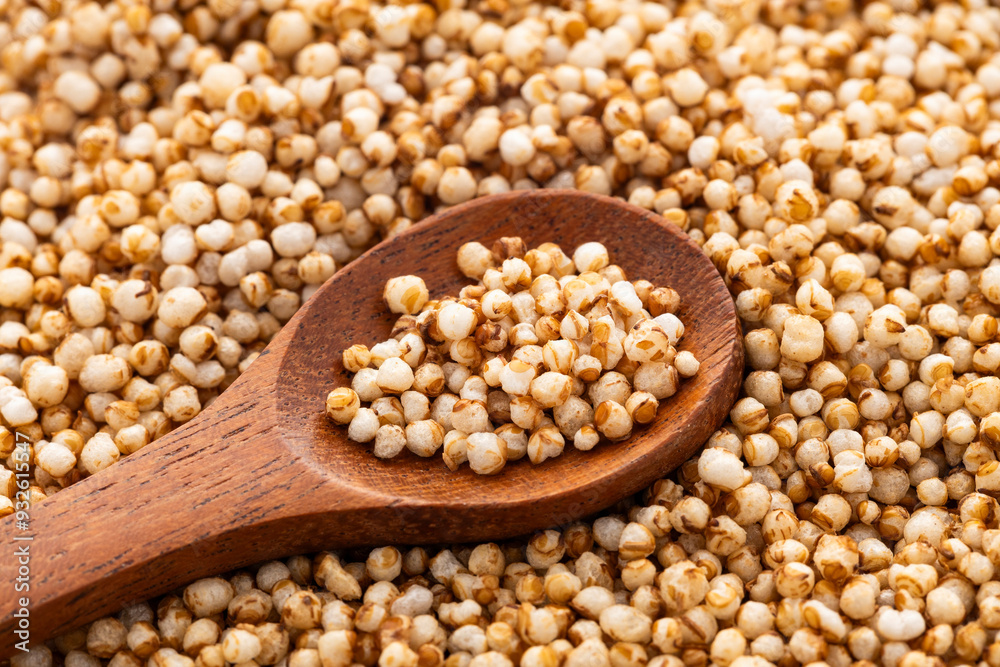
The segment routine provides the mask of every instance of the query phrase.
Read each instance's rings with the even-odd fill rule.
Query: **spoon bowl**
[[[76,484],[31,509],[24,530],[9,518],[0,523],[0,543],[30,545],[31,642],[36,642],[137,601],[169,591],[200,577],[299,552],[366,545],[417,544],[497,540],[575,521],[635,493],[687,460],[721,423],[735,399],[742,379],[743,347],[732,298],[714,266],[686,234],[657,215],[611,198],[573,191],[537,190],[485,197],[449,209],[383,243],[342,269],[308,300],[246,372],[198,417],[106,470]],[[458,272],[454,257],[461,244],[475,239],[487,245],[502,236],[521,236],[530,248],[551,240],[568,252],[586,241],[600,241],[629,277],[672,287],[679,293],[686,332],[678,349],[693,352],[702,368],[662,404],[653,423],[635,429],[629,440],[581,452],[568,445],[563,455],[537,466],[524,459],[509,463],[497,476],[479,476],[466,466],[452,473],[438,456],[422,459],[408,452],[387,461],[375,458],[369,446],[347,441],[346,428],[331,423],[324,414],[325,397],[334,386],[349,386],[350,376],[341,364],[341,350],[356,342],[371,345],[387,338],[395,318],[381,302],[385,280],[404,273],[422,276],[433,298],[455,292],[471,282]],[[16,640],[18,598],[0,598],[0,655],[10,655]],[[12,588],[18,570],[13,558],[0,559],[0,582]]]

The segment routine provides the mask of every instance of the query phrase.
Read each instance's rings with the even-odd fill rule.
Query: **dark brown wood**
[[[77,483],[31,510],[30,608],[33,643],[140,600],[161,594],[198,578],[293,553],[348,546],[476,541],[504,538],[570,522],[604,508],[650,484],[689,458],[719,425],[736,397],[742,374],[743,352],[733,301],[716,270],[690,238],[658,216],[610,198],[569,191],[539,190],[498,195],[451,208],[377,247],[339,272],[308,301],[242,377],[198,418],[101,473]],[[680,345],[701,360],[701,371],[664,404],[653,424],[636,430],[631,440],[582,453],[569,446],[563,456],[536,467],[525,460],[510,464],[496,477],[477,476],[467,467],[451,473],[439,457],[420,459],[407,453],[389,461],[376,460],[368,446],[347,441],[345,429],[331,424],[324,415],[324,399],[331,387],[350,383],[340,361],[341,350],[355,342],[371,344],[385,339],[393,319],[380,300],[385,279],[407,272],[423,276],[433,296],[454,293],[467,282],[455,267],[455,252],[463,242],[517,235],[531,245],[553,240],[569,251],[585,241],[601,241],[630,276],[672,286],[682,296],[680,315],[688,330]],[[0,543],[8,551],[0,556],[0,655],[11,655],[17,595],[12,595],[16,571],[13,521],[0,521]]]

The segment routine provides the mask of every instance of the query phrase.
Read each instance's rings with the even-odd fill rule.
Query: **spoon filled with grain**
[[[29,510],[25,527],[9,520],[0,525],[0,541],[30,545],[31,637],[36,642],[113,611],[131,600],[150,598],[205,575],[292,553],[387,543],[423,544],[501,539],[573,521],[630,496],[686,461],[724,420],[742,381],[743,349],[733,301],[715,266],[678,226],[650,212],[611,198],[574,191],[536,190],[485,197],[448,209],[378,246],[334,275],[292,318],[245,374],[196,418],[145,448]],[[17,596],[0,598],[0,653],[15,642]],[[0,581],[14,581],[18,575],[16,559],[2,559]],[[536,284],[535,314],[524,307]]]

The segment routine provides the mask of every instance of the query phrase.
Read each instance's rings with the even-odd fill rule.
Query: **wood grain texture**
[[[493,196],[451,208],[372,250],[336,274],[298,312],[245,374],[198,418],[97,475],[75,484],[31,510],[31,630],[36,642],[137,601],[161,594],[198,578],[293,553],[348,546],[479,541],[504,538],[570,522],[604,508],[650,484],[686,460],[721,423],[735,399],[742,377],[743,349],[732,299],[715,268],[687,236],[655,215],[613,199],[571,191],[538,190]],[[678,290],[686,333],[679,348],[692,351],[701,360],[701,371],[662,406],[653,425],[637,429],[630,440],[584,453],[569,447],[564,455],[536,467],[522,459],[491,478],[476,475],[466,466],[453,474],[438,456],[423,460],[408,453],[388,461],[375,459],[368,446],[347,441],[345,429],[331,424],[324,415],[325,396],[333,386],[350,384],[339,355],[352,342],[371,344],[385,339],[394,320],[380,300],[385,279],[409,272],[423,277],[433,297],[455,292],[468,282],[455,268],[456,249],[469,239],[489,243],[501,236],[522,236],[530,246],[553,240],[569,251],[585,241],[601,241],[632,279],[643,278]],[[12,655],[15,563],[6,552],[0,559],[0,656]],[[14,522],[0,520],[0,543],[13,553]]]

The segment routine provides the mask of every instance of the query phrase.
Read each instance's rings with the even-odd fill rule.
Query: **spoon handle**
[[[18,653],[14,646],[25,636],[14,633],[22,627],[20,598],[27,600],[31,645],[134,602],[141,601],[203,576],[292,552],[309,543],[311,533],[298,522],[283,520],[303,514],[304,498],[321,498],[323,512],[312,520],[329,519],[343,513],[355,513],[356,495],[339,490],[333,495],[316,471],[296,459],[279,438],[280,424],[275,416],[273,389],[283,346],[277,340],[252,368],[199,417],[100,473],[74,485],[29,510],[28,530],[19,529],[13,516],[0,521],[0,587],[0,658]],[[19,574],[18,549],[29,572]],[[17,592],[18,575],[29,585],[26,591]]]

